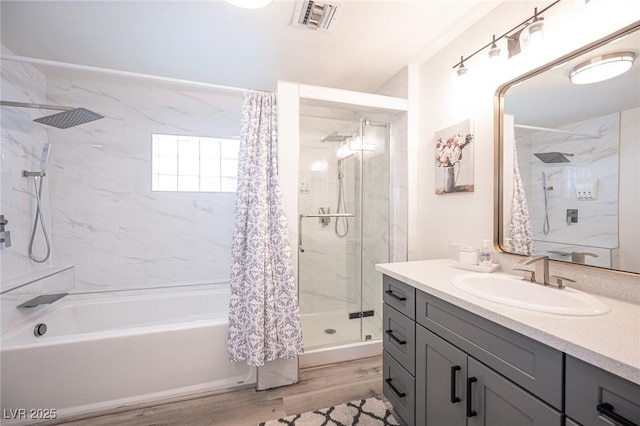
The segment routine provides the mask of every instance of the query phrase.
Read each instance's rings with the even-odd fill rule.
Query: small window
[[[237,178],[239,141],[235,139],[229,139],[153,134],[152,139],[152,191],[226,192],[235,192],[237,187]]]

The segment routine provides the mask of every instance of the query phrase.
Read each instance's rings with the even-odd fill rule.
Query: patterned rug
[[[348,403],[317,410],[260,423],[258,426],[330,426],[392,426],[399,425],[399,422],[395,419],[382,400],[375,398],[368,398],[370,399],[352,401]]]

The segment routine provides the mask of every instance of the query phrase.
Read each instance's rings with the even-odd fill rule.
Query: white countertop
[[[451,280],[457,275],[470,273],[453,267],[453,261],[447,259],[430,260],[381,264],[376,265],[376,270],[406,283],[416,288],[510,329],[640,385],[640,305],[598,295],[593,295],[609,306],[611,310],[604,315],[592,316],[568,316],[529,311],[488,301],[461,291],[451,284]]]

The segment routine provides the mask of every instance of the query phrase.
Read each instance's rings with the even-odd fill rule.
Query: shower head
[[[337,131],[336,131],[332,133],[322,138],[321,137],[321,142],[325,143],[332,142],[344,142],[347,140],[351,139],[353,137],[350,135],[339,135]]]
[[[68,128],[83,124],[103,118],[104,116],[83,108],[76,108],[33,120],[36,122],[62,129]]]
[[[547,152],[545,153],[534,153],[535,156],[545,163],[565,163],[570,161],[566,156],[573,156],[573,154],[566,153],[552,152]]]
[[[62,112],[36,119],[33,121],[43,124],[62,129],[69,128],[103,118],[104,116],[83,108],[77,108],[62,106],[50,105],[46,105],[7,101],[0,101],[0,105],[5,106],[24,107],[29,108],[55,110],[60,110]]]
[[[51,148],[51,144],[49,143],[45,143],[43,147],[42,153],[41,156],[40,168],[41,172],[45,173],[48,169],[50,156]]]

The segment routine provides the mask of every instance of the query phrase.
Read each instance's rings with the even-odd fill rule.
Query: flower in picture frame
[[[446,167],[453,166],[461,161],[463,157],[462,150],[474,140],[474,134],[455,134],[445,139],[443,138],[438,138],[436,142],[436,162],[439,167]]]

